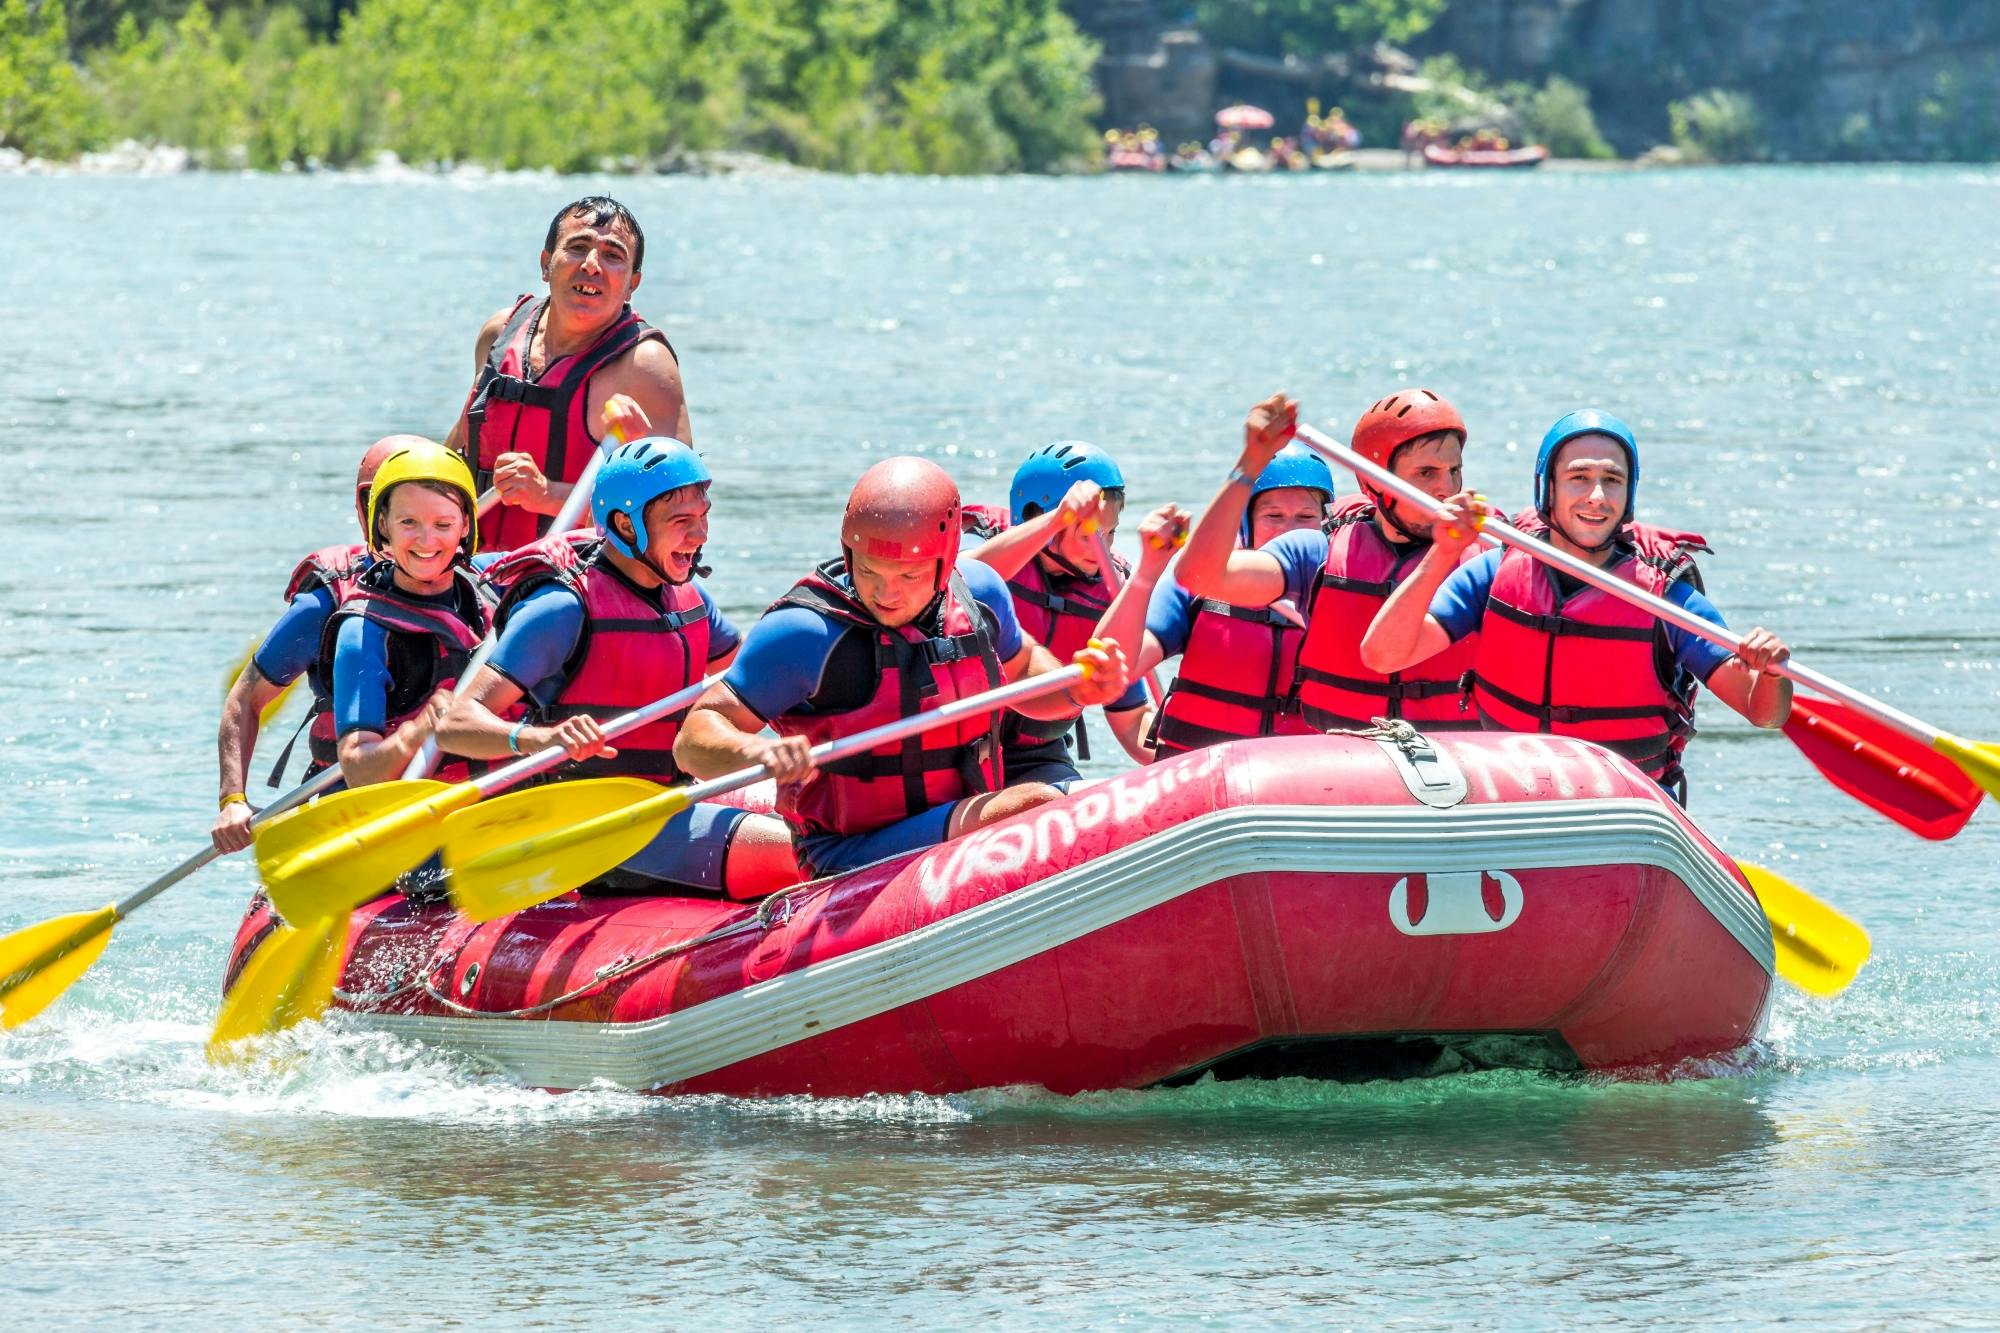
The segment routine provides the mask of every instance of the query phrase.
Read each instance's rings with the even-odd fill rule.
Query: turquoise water
[[[303,1031],[265,1066],[214,1071],[200,1055],[228,939],[252,883],[241,859],[206,870],[121,927],[106,957],[58,1008],[0,1043],[0,1202],[13,1222],[0,1291],[15,1321],[211,1327],[220,1311],[314,1323],[683,1324],[1210,1321],[1334,1324],[1993,1324],[2000,1309],[2000,1065],[1992,1046],[2000,993],[1999,821],[1989,809],[1951,844],[1925,844],[1833,793],[1785,743],[1707,711],[1693,754],[1695,814],[1737,856],[1766,861],[1869,925],[1876,961],[1833,1002],[1784,993],[1754,1048],[1668,1084],[1475,1074],[1402,1085],[1233,1084],[1066,1099],[1031,1091],[818,1103],[553,1096],[479,1080],[448,1057],[355,1032]],[[989,500],[1019,453],[1063,435],[1104,441],[1127,465],[1134,509],[1210,495],[1252,399],[1285,386],[1336,433],[1390,386],[1422,382],[1450,394],[1472,423],[1468,477],[1517,504],[1541,427],[1584,400],[1626,413],[1648,444],[1640,503],[1653,518],[1709,533],[1708,587],[1737,623],[1778,627],[1807,661],[1954,731],[1994,737],[2000,644],[1993,566],[2000,535],[2000,255],[1991,244],[2000,175],[1957,169],[1823,169],[1455,179],[621,181],[651,233],[639,304],[681,351],[698,442],[718,471],[714,583],[730,614],[749,617],[827,548],[845,486],[871,457],[924,450]],[[223,670],[269,621],[292,560],[349,530],[344,488],[361,445],[388,430],[444,431],[465,389],[477,322],[531,282],[546,217],[580,182],[198,178],[0,181],[1,530],[13,558],[0,584],[0,929],[122,896],[199,846],[213,809],[213,730]]]

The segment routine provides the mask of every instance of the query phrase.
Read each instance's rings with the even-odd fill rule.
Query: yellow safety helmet
[[[371,548],[380,549],[377,522],[387,496],[401,483],[413,481],[427,481],[447,486],[462,495],[469,524],[461,550],[468,561],[477,550],[477,499],[472,472],[461,456],[440,444],[424,440],[392,455],[383,462],[375,474],[368,501],[367,538]]]

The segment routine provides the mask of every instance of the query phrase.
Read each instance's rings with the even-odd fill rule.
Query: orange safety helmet
[[[1384,469],[1390,468],[1395,451],[1412,441],[1437,432],[1455,432],[1463,443],[1468,433],[1460,413],[1449,401],[1427,388],[1401,390],[1376,402],[1360,416],[1351,434],[1351,448]],[[1395,503],[1368,480],[1361,478],[1360,487],[1381,512],[1387,513]]]
[[[902,561],[935,560],[935,587],[942,591],[956,563],[961,535],[961,498],[956,484],[939,465],[924,459],[901,455],[878,462],[865,471],[851,491],[842,520],[841,541],[850,572],[857,551],[879,559]]]

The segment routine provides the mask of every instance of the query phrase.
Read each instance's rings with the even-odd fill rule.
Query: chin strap
[[[1396,501],[1373,490],[1364,487],[1364,492],[1380,515],[1410,543],[1428,544],[1432,539],[1428,532],[1414,530],[1396,515]]]
[[[1541,517],[1549,524],[1551,531],[1558,533],[1568,542],[1582,552],[1589,555],[1595,555],[1607,550],[1616,544],[1619,535],[1626,523],[1622,521],[1613,527],[1605,540],[1595,545],[1590,545],[1577,540],[1568,530],[1560,525],[1551,513],[1542,512]]]
[[[1057,564],[1062,569],[1073,578],[1087,581],[1093,577],[1078,566],[1058,553],[1051,547],[1046,547],[1039,553]],[[1101,570],[1098,577],[1102,576]]]

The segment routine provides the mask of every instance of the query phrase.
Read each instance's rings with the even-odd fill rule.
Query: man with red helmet
[[[373,560],[366,544],[337,544],[312,552],[294,569],[286,588],[287,607],[253,652],[225,698],[218,735],[220,810],[210,832],[216,848],[226,853],[241,850],[252,842],[246,775],[247,761],[255,746],[264,709],[320,659],[324,627],[334,610],[350,595],[356,578]],[[366,535],[370,487],[381,462],[421,441],[421,436],[393,435],[374,442],[365,453],[358,467],[354,496],[357,523]],[[316,695],[306,723],[314,773],[335,761],[330,699],[323,689],[326,672],[308,675]],[[273,785],[291,751],[288,744],[274,771]]]
[[[637,405],[638,421],[628,439],[658,433],[693,442],[677,356],[664,334],[636,315],[628,302],[640,285],[646,240],[636,218],[623,204],[605,196],[588,196],[563,207],[550,222],[539,260],[547,295],[525,294],[487,319],[475,341],[476,383],[446,443],[460,452],[475,471],[477,487],[497,490],[501,508],[480,522],[483,550],[511,551],[545,536],[595,447],[606,404],[620,393]]]
[[[1787,646],[1767,629],[1750,630],[1735,654],[1511,548],[1463,559],[1477,549],[1474,516],[1486,507],[1460,495],[1447,502],[1432,519],[1441,533],[1426,559],[1383,608],[1361,643],[1364,659],[1381,670],[1449,651],[1474,638],[1473,699],[1482,722],[1488,729],[1553,733],[1594,741],[1620,754],[1679,798],[1687,794],[1681,756],[1692,733],[1695,686],[1699,682],[1756,727],[1781,727],[1791,711],[1791,683],[1766,669],[1789,656]],[[1584,408],[1561,417],[1544,435],[1535,464],[1534,512],[1515,521],[1556,547],[1721,626],[1722,615],[1704,596],[1692,555],[1709,549],[1702,537],[1635,521],[1640,454],[1633,430],[1608,412]]]
[[[1464,691],[1475,645],[1468,643],[1386,674],[1361,662],[1360,640],[1381,604],[1414,571],[1431,545],[1432,518],[1364,485],[1362,495],[1334,507],[1324,528],[1289,532],[1256,549],[1236,549],[1254,480],[1287,444],[1296,429],[1297,403],[1279,393],[1255,407],[1247,420],[1243,450],[1222,489],[1195,523],[1174,575],[1190,595],[1246,608],[1266,608],[1287,600],[1300,611],[1307,627],[1296,665],[1291,707],[1311,730],[1360,729],[1378,717],[1408,720],[1427,729],[1478,727]],[[1364,412],[1353,430],[1352,448],[1441,500],[1461,494],[1465,423],[1450,402],[1427,389],[1409,389],[1384,397]]]
[[[1058,790],[1041,782],[1006,788],[987,713],[819,769],[810,758],[811,747],[1065,665],[1020,629],[1007,586],[990,567],[958,559],[962,521],[959,491],[947,473],[927,460],[899,456],[869,467],[848,498],[841,531],[842,556],[824,563],[775,603],[749,632],[723,680],[698,701],[675,742],[675,762],[698,779],[764,764],[779,783],[778,809],[794,830],[800,865],[814,876],[835,873],[935,844],[1059,797]],[[1082,649],[1074,659],[1093,668],[1090,678],[1060,693],[1017,703],[1020,714],[1040,720],[1066,719],[1120,696],[1128,682],[1125,660],[1115,645]]]

